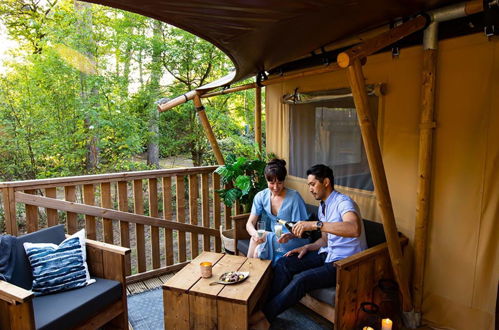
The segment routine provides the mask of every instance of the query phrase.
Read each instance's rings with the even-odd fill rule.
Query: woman
[[[284,181],[288,171],[285,169],[286,161],[278,159],[274,159],[267,163],[264,172],[267,182],[268,188],[257,193],[253,201],[251,212],[246,225],[246,229],[251,236],[248,252],[248,257],[257,257],[270,260],[275,261],[288,251],[305,244],[309,243],[308,239],[295,238],[283,225],[281,239],[275,235],[275,225],[278,224],[278,220],[294,221],[307,220],[308,217],[304,201],[297,191],[284,187]],[[255,226],[260,216],[265,215],[270,219],[272,232],[267,232],[260,238]]]

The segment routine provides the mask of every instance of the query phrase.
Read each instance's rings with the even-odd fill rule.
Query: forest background
[[[184,31],[162,22],[128,12],[83,2],[64,0],[0,0],[0,19],[9,38],[16,43],[0,66],[0,181],[7,181],[149,169],[159,167],[159,159],[179,155],[191,158],[194,166],[216,164],[215,159],[198,119],[192,101],[166,112],[158,113],[156,102],[163,98],[172,98],[228,74],[232,67],[230,60],[214,46]],[[251,158],[255,156],[254,133],[254,92],[251,90],[204,100],[206,111],[223,153],[230,153]]]

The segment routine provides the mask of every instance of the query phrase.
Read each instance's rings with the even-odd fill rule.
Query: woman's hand
[[[282,234],[280,238],[276,240],[278,241],[277,242],[281,244],[286,243],[290,240],[296,238],[296,236],[291,233],[287,232],[289,233],[286,233]]]
[[[267,232],[266,232],[260,237],[257,232],[257,234],[251,236],[251,240],[253,240],[256,244],[260,244],[265,242],[266,238]]]
[[[299,247],[289,251],[283,255],[286,257],[290,256],[294,254],[298,254],[298,259],[301,259],[308,251],[308,245],[304,245],[304,246]]]

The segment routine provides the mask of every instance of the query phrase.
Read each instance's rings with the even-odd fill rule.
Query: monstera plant
[[[259,159],[251,160],[244,157],[237,157],[233,155],[227,156],[225,165],[219,167],[215,172],[220,175],[222,184],[226,188],[215,191],[219,194],[225,205],[231,206],[237,201],[241,204],[245,212],[249,212],[255,195],[261,190],[267,187],[264,175],[264,169],[266,165],[264,161]]]

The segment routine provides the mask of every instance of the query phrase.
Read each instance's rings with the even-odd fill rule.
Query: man
[[[321,288],[336,286],[336,271],[334,262],[352,255],[365,249],[366,245],[364,232],[360,214],[356,205],[350,198],[334,190],[334,178],[332,169],[324,165],[315,165],[306,171],[309,190],[316,200],[321,200],[318,215],[319,221],[300,221],[293,227],[293,234],[299,238],[304,231],[320,230],[322,233],[321,238],[314,242],[292,250],[285,254],[285,258],[279,259],[275,267],[273,282],[270,289],[269,299],[263,310],[256,313],[250,318],[250,323],[258,328],[268,328],[269,324],[281,313],[288,308],[296,304],[307,292]]]

